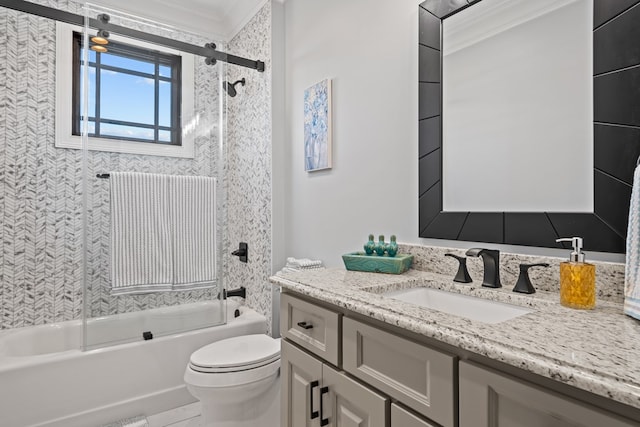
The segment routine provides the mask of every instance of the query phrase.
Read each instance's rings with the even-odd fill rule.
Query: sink
[[[421,287],[388,292],[384,293],[383,295],[391,298],[423,307],[463,317],[471,320],[480,321],[485,323],[494,324],[509,320],[532,312],[534,310],[518,306],[450,292],[429,288]]]

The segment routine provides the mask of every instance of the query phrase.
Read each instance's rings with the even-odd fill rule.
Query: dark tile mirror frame
[[[419,237],[532,246],[563,248],[554,240],[560,237],[583,236],[586,250],[605,252],[624,253],[630,199],[634,172],[640,152],[640,25],[640,0],[594,0],[593,48],[594,52],[594,213],[506,212],[451,212],[442,210],[442,136],[441,132],[442,88],[441,26],[444,19],[482,0],[425,0],[419,7]]]

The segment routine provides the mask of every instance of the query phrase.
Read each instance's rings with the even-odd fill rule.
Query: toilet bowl
[[[280,427],[280,389],[279,380],[280,358],[280,340],[262,334],[233,337],[215,342],[199,349],[192,354],[183,378],[190,393],[201,402],[201,417],[194,425],[205,427]]]

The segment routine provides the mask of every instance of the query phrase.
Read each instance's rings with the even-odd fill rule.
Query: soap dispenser
[[[579,309],[594,309],[596,300],[595,265],[585,262],[585,256],[582,251],[583,239],[578,237],[556,239],[556,242],[568,241],[572,243],[573,249],[570,255],[570,260],[560,263],[560,301],[563,306]]]

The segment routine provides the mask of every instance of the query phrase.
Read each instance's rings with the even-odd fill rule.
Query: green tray
[[[347,270],[382,273],[400,274],[406,271],[411,267],[413,260],[413,255],[405,254],[397,254],[394,258],[387,255],[380,256],[376,255],[368,255],[363,252],[354,252],[342,256],[345,266]]]

